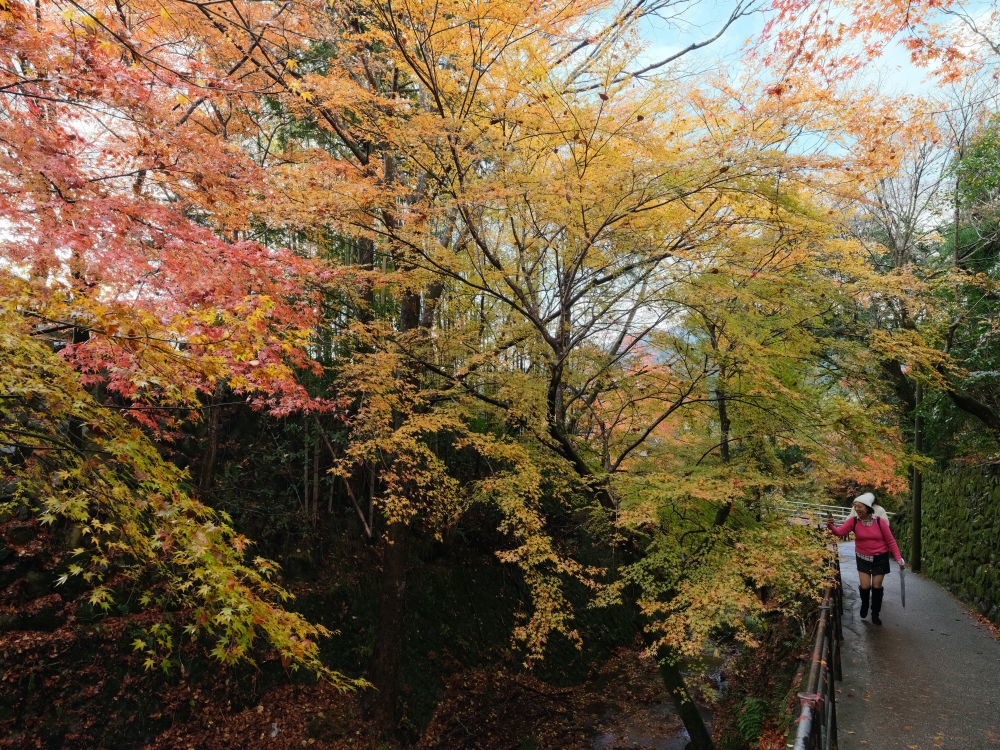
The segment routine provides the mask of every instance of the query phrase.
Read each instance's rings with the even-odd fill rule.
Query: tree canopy
[[[510,633],[526,667],[542,660],[555,635],[580,647],[579,607],[634,607],[649,650],[670,665],[703,653],[720,632],[753,644],[756,621],[778,612],[795,617],[815,600],[828,573],[825,545],[810,529],[790,524],[781,508],[863,485],[896,496],[923,461],[921,414],[949,452],[995,453],[1000,424],[997,384],[997,115],[980,96],[964,124],[931,114],[932,104],[843,85],[868,55],[906,28],[913,57],[953,84],[993,53],[992,36],[953,5],[778,2],[759,46],[737,74],[682,75],[676,65],[758,6],[742,3],[667,59],[650,63],[641,35],[644,22],[676,11],[671,4],[607,0],[514,3],[504,0],[311,2],[0,0],[0,271],[0,457],[13,508],[29,506],[45,524],[76,524],[86,536],[61,576],[86,580],[92,605],[107,609],[124,579],[145,587],[142,606],[185,614],[185,635],[215,638],[212,654],[227,663],[257,659],[265,641],[289,664],[306,667],[345,689],[369,683],[325,665],[317,643],[331,632],[288,609],[277,563],[260,556],[212,495],[222,409],[237,404],[265,426],[299,424],[303,448],[294,458],[273,439],[305,523],[319,517],[321,486],[350,504],[368,541],[379,545],[380,604],[372,670],[374,712],[391,725],[400,677],[404,595],[413,544],[442,543],[470,514],[486,512],[494,527],[489,553],[518,571],[532,602]],[[149,665],[169,668],[177,637],[164,619],[151,641],[136,640]],[[958,18],[982,43],[965,49],[940,18]],[[991,438],[957,439],[959,414],[985,425]],[[570,539],[569,527],[589,529],[587,546]]]

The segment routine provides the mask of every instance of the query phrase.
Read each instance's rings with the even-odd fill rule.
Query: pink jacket
[[[828,527],[839,537],[844,537],[853,531],[856,539],[856,552],[865,555],[875,555],[890,551],[897,562],[902,560],[897,544],[891,532],[888,521],[885,519],[876,517],[874,522],[869,526],[865,526],[855,517],[850,517],[841,526],[835,527],[832,521],[828,521]]]

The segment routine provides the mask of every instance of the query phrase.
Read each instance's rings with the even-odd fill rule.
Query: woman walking
[[[835,526],[832,519],[827,520],[827,527],[839,537],[845,537],[853,530],[856,540],[856,557],[861,599],[861,617],[865,619],[871,604],[872,622],[881,626],[880,614],[883,596],[883,577],[890,572],[889,555],[891,551],[901,570],[905,569],[905,564],[889,526],[888,519],[874,514],[873,509],[875,498],[872,493],[865,493],[854,499],[853,507],[857,517],[851,516],[839,527]]]

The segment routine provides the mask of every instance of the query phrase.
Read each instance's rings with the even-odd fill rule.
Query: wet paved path
[[[1000,750],[1000,643],[970,616],[965,607],[937,584],[906,570],[907,607],[901,607],[898,566],[892,562],[892,572],[886,578],[881,628],[857,616],[860,605],[853,543],[841,544],[842,572],[845,593],[844,634],[842,661],[844,676],[837,702],[839,750],[927,750],[938,747],[954,750]]]

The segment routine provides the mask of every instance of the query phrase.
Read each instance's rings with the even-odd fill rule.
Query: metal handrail
[[[787,500],[781,502],[778,507],[789,512],[794,515],[800,515],[804,513],[828,514],[841,523],[847,520],[852,511],[852,507],[846,507],[833,505],[812,503],[801,501],[791,501]],[[891,519],[895,514],[887,512],[886,515]]]
[[[835,550],[835,580],[825,589],[823,601],[820,607],[809,673],[798,695],[800,706],[800,715],[796,725],[788,738],[787,747],[796,750],[838,750],[836,711],[836,680],[842,680],[841,655],[843,602],[839,558]]]

